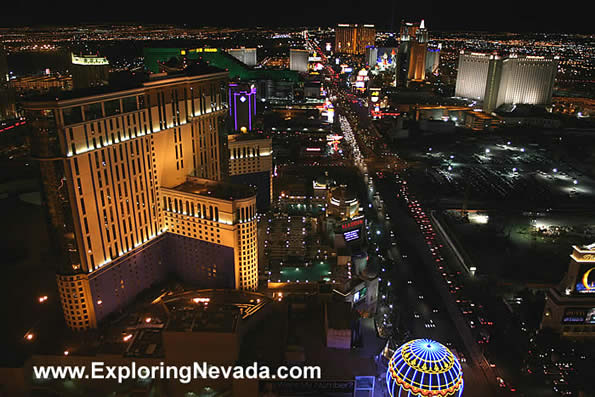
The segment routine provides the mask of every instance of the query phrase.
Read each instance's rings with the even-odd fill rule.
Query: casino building
[[[61,257],[57,274],[58,288],[67,325],[74,330],[94,328],[111,313],[123,308],[145,289],[163,281],[171,274],[198,287],[256,290],[258,279],[256,221],[256,196],[253,188],[222,183],[219,132],[220,124],[227,111],[227,72],[205,66],[188,73],[170,76],[161,75],[130,88],[102,87],[89,91],[66,93],[59,97],[31,99],[23,105],[32,131],[32,156],[40,162],[42,190],[52,237]],[[270,151],[262,150],[260,157],[270,156]]]
[[[547,293],[541,328],[550,328],[564,336],[574,338],[595,337],[595,243],[584,246],[573,246],[573,251],[570,256],[570,261],[568,271],[558,287],[550,289]]]

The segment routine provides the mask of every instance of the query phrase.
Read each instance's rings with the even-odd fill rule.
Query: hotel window
[[[134,96],[130,97],[124,98],[122,100],[123,109],[124,113],[134,111],[138,109],[137,102],[137,98]],[[128,121],[130,124],[129,120],[128,118]]]
[[[86,104],[83,108],[85,117],[85,120],[93,120],[98,119],[102,117],[102,114],[101,103],[95,103],[87,105]]]
[[[62,110],[63,114],[64,124],[69,125],[79,123],[83,121],[82,116],[81,108],[82,107],[78,106],[76,107],[66,108]]]

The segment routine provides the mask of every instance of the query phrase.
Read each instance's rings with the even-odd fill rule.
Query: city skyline
[[[410,395],[472,397],[590,397],[595,331],[595,142],[594,36],[571,33],[566,24],[589,27],[569,6],[557,12],[529,3],[502,2],[495,4],[363,2],[274,4],[220,3],[149,6],[108,1],[95,6],[68,10],[64,4],[38,7],[11,4],[0,22],[13,16],[13,27],[0,28],[0,216],[7,227],[0,228],[2,318],[7,319],[0,328],[0,395],[29,397],[129,394],[181,397],[276,397],[299,395],[349,397],[405,397]],[[518,33],[465,31],[479,26],[502,30],[513,27]],[[96,368],[106,367],[109,376],[97,376]],[[565,33],[536,33],[544,27]]]
[[[186,12],[181,13],[176,9],[148,9],[140,2],[103,2],[102,7],[90,13],[86,8],[74,9],[67,8],[66,3],[51,9],[30,8],[28,4],[15,2],[7,4],[0,19],[0,26],[69,25],[85,23],[162,23],[185,25],[191,27],[211,26],[228,27],[333,26],[338,23],[366,23],[375,24],[382,29],[397,31],[401,20],[417,20],[425,18],[430,29],[449,31],[475,31],[496,32],[593,33],[587,13],[577,12],[576,8],[566,7],[553,12],[536,1],[518,2],[506,0],[494,4],[487,13],[481,5],[455,2],[450,3],[428,0],[422,9],[413,3],[379,2],[372,4],[358,0],[347,1],[342,3],[328,2],[287,4],[284,8],[274,1],[268,0],[257,4],[237,2],[229,4],[229,12],[219,13],[219,5],[214,3],[186,4]]]

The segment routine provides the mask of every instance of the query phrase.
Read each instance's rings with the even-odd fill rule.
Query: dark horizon
[[[108,1],[101,3],[101,8],[95,10],[70,8],[61,4],[51,9],[31,7],[29,3],[7,4],[0,18],[0,27],[78,26],[84,24],[170,24],[195,28],[204,27],[236,28],[267,27],[333,26],[339,23],[373,23],[381,30],[397,30],[401,20],[414,21],[424,19],[429,30],[442,31],[481,32],[496,33],[503,32],[526,33],[570,33],[593,34],[589,13],[577,11],[581,7],[552,10],[535,1],[515,2],[511,0],[502,0],[492,6],[466,3],[427,1],[423,3],[366,2],[359,0],[349,0],[342,3],[321,2],[316,4],[284,3],[284,7],[279,7],[277,3],[267,0],[256,4],[228,2],[226,8],[215,2],[204,4],[184,4],[179,7],[159,8],[148,8],[140,2],[117,3]]]

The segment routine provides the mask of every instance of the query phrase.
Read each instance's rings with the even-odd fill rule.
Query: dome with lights
[[[388,391],[391,397],[445,397],[449,396],[460,397],[463,392],[463,378],[461,366],[458,360],[448,348],[438,342],[427,339],[416,339],[406,343],[397,349],[389,362],[386,377]]]

